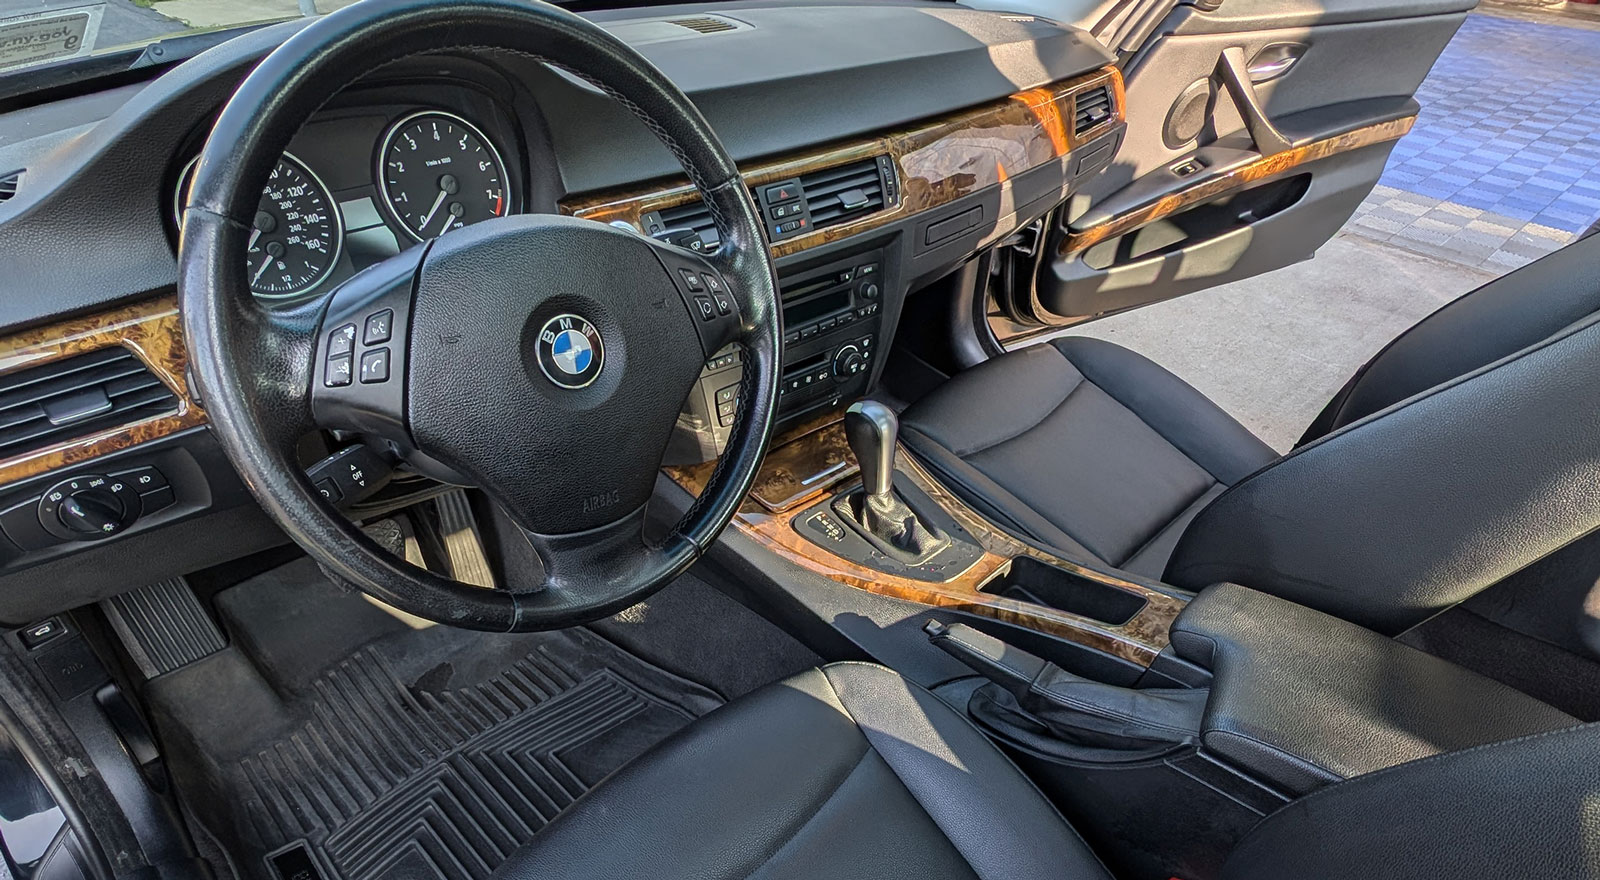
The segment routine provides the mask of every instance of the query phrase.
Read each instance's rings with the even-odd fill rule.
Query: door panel
[[[1056,215],[1032,284],[1015,284],[997,292],[1003,312],[1026,325],[1060,326],[1156,302],[1275,269],[1308,258],[1340,228],[1375,185],[1394,143],[1408,131],[1419,109],[1412,96],[1473,5],[1461,0],[1340,0],[1312,2],[1264,0],[1226,0],[1213,12],[1179,6],[1126,65],[1126,136],[1110,168],[1084,186]]]

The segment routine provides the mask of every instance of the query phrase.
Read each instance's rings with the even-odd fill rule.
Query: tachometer
[[[386,204],[406,231],[419,240],[434,237],[457,227],[506,214],[509,209],[505,167],[495,147],[476,127],[454,114],[426,110],[403,118],[390,127],[381,144],[376,175]]]
[[[251,291],[262,298],[286,298],[307,294],[327,278],[337,263],[342,242],[342,223],[329,189],[297,158],[285,153],[276,165],[262,193],[247,246],[247,274]],[[182,174],[177,196],[179,223],[194,166],[192,161]]]

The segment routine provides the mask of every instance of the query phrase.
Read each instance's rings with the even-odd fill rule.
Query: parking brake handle
[[[930,620],[923,628],[932,643],[995,684],[1014,699],[1018,707],[1062,740],[1114,748],[1141,748],[1160,743],[1183,744],[1197,740],[1209,693],[1208,689],[1169,688],[1134,689],[1092,681],[966,625]]]

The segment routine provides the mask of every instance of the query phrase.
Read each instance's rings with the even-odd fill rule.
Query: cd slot
[[[787,378],[793,375],[815,372],[827,366],[830,362],[831,352],[823,351],[799,361],[785,364],[783,376]]]

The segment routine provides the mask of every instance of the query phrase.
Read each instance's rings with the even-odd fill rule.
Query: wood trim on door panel
[[[1096,244],[1124,234],[1202,203],[1318,160],[1379,144],[1397,140],[1410,131],[1416,120],[1415,115],[1362,127],[1337,135],[1294,146],[1282,152],[1254,160],[1223,174],[1197,177],[1191,186],[1148,203],[1110,220],[1066,235],[1059,249],[1059,255],[1066,256],[1080,252]]]
[[[187,361],[176,297],[167,296],[0,337],[0,375],[93,351],[119,346],[129,349],[178,398],[175,411],[145,419],[0,461],[0,485],[5,485],[58,468],[84,463],[109,453],[207,423],[207,416],[189,394],[185,372]]]
[[[901,201],[896,207],[772,244],[772,253],[777,258],[855,235],[946,204],[988,186],[998,184],[1053,161],[1063,161],[1077,147],[1106,133],[1125,120],[1122,73],[1112,66],[1093,73],[1011,95],[1004,100],[868,138],[805,152],[785,159],[754,164],[742,172],[746,182],[752,188],[858,160],[887,155],[893,159],[899,177]],[[689,184],[656,185],[567,197],[559,207],[563,213],[607,223],[622,221],[642,230],[641,217],[647,213],[675,207],[701,198]],[[1072,131],[1076,95],[1109,84],[1113,87],[1113,113],[1107,119],[1078,135]]]
[[[797,566],[850,587],[924,605],[962,611],[1047,633],[1147,667],[1168,643],[1170,626],[1187,601],[1135,582],[1109,575],[1035,548],[1002,531],[947,490],[903,448],[897,458],[897,467],[976,539],[986,552],[971,567],[940,583],[892,576],[839,557],[799,535],[792,522],[795,516],[823,497],[854,482],[856,468],[834,470],[845,444],[840,413],[835,411],[792,430],[769,454],[754,491],[730,526]],[[1013,559],[1026,556],[1145,600],[1145,606],[1123,625],[1111,625],[1060,610],[982,592],[981,587],[1007,571]],[[691,466],[666,468],[666,474],[691,494],[700,494],[716,464],[710,462]],[[825,474],[805,492],[794,491],[811,475]],[[769,503],[774,496],[787,498],[780,507]]]

